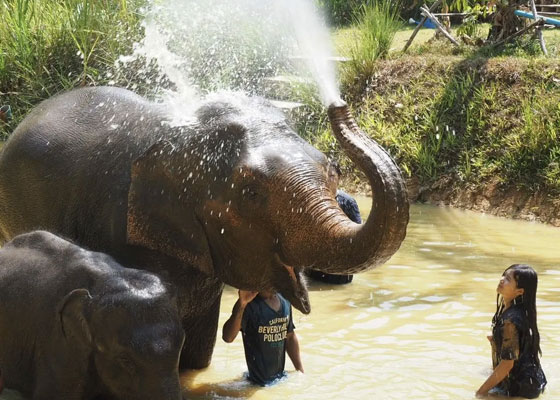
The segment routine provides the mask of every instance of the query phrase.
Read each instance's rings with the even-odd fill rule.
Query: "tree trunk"
[[[506,1],[505,0],[496,2],[496,11],[493,20],[493,24],[489,32],[488,39],[489,42],[497,42],[508,37],[524,27],[524,21],[513,13],[523,3],[518,0]]]

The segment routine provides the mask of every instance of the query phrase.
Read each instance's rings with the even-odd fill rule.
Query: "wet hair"
[[[538,277],[536,272],[531,266],[524,264],[513,264],[503,272],[502,276],[506,274],[509,270],[513,270],[513,275],[516,282],[517,288],[523,288],[524,292],[513,300],[513,304],[522,306],[528,321],[530,330],[531,350],[538,362],[538,355],[543,355],[540,346],[540,336],[537,325],[536,296],[538,281]],[[497,296],[497,310],[492,320],[494,325],[503,312],[505,305],[502,297],[499,293]]]

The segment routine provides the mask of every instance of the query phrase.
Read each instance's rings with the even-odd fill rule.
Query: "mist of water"
[[[192,104],[207,93],[222,90],[239,90],[251,95],[267,96],[266,79],[278,75],[309,75],[313,77],[323,102],[326,106],[339,98],[334,62],[328,59],[332,54],[329,32],[323,19],[311,0],[288,0],[279,2],[272,0],[150,0],[145,10],[144,28],[145,38],[134,46],[134,55],[121,59],[122,67],[138,69],[139,60],[147,67],[157,65],[159,78],[149,80],[153,93],[165,98],[174,107],[179,105]]]
[[[291,21],[295,36],[299,45],[300,54],[304,57],[310,71],[318,85],[323,103],[328,105],[339,99],[340,95],[335,72],[335,65],[333,61],[329,59],[334,55],[333,52],[329,31],[326,27],[324,15],[321,14],[310,0],[284,0],[281,4],[287,12]]]

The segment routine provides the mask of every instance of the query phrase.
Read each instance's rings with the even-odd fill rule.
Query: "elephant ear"
[[[202,226],[195,213],[195,204],[192,199],[190,204],[177,182],[179,178],[173,174],[180,165],[173,166],[174,162],[184,162],[183,155],[178,155],[174,146],[169,141],[161,140],[149,148],[144,154],[134,161],[131,170],[131,180],[128,197],[127,238],[128,243],[161,252],[197,269],[210,276],[214,275],[214,270],[206,235]]]
[[[82,288],[73,290],[63,298],[58,307],[58,315],[60,319],[62,334],[68,340],[74,339],[83,345],[89,347],[92,342],[92,335],[87,321],[85,315],[85,310],[92,298],[89,291],[86,289]]]

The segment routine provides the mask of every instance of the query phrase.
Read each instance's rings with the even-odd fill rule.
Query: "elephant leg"
[[[216,340],[218,325],[221,296],[221,291],[216,297],[212,305],[208,308],[206,313],[195,315],[197,316],[184,316],[181,322],[185,332],[185,343],[181,353],[179,366],[180,370],[191,369],[201,369],[209,366]]]

